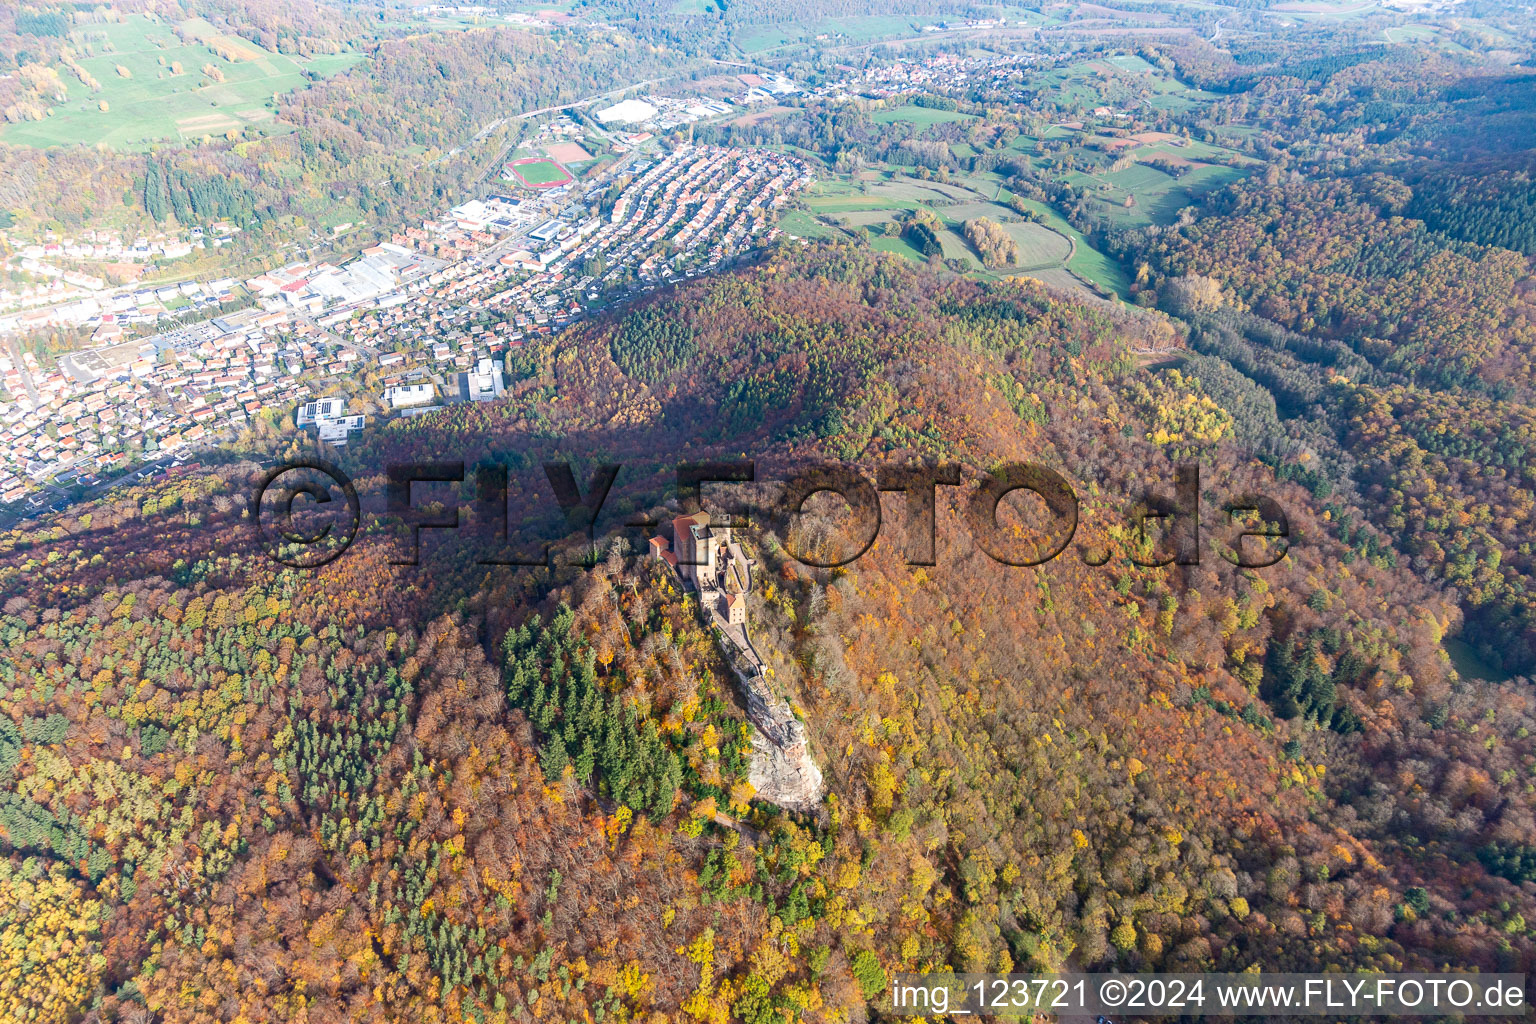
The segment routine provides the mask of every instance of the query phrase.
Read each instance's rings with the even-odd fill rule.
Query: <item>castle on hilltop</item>
[[[748,718],[760,733],[790,763],[808,763],[806,730],[785,701],[772,692],[763,671],[763,665],[747,634],[745,597],[751,586],[751,564],[727,527],[712,525],[709,512],[701,511],[671,519],[672,537],[656,536],[649,540],[650,554],[676,571],[686,587],[698,590],[701,614],[720,631],[731,664],[746,691]]]

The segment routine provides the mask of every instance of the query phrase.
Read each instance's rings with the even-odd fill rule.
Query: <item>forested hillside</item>
[[[1530,598],[1532,566],[1525,524],[1536,492],[1526,471],[1536,317],[1530,301],[1531,258],[1515,249],[1464,240],[1481,220],[1461,220],[1471,209],[1442,194],[1438,178],[1409,187],[1382,174],[1347,179],[1274,181],[1230,187],[1183,224],[1123,234],[1117,241],[1123,257],[1137,263],[1145,287],[1198,322],[1238,318],[1238,329],[1211,327],[1197,332],[1197,346],[1261,382],[1284,404],[1292,438],[1303,435],[1332,465],[1299,474],[1323,498],[1337,485],[1356,491],[1360,509],[1424,578],[1455,587],[1467,617],[1467,635],[1493,663],[1524,673],[1536,663],[1536,615]],[[1209,295],[1191,304],[1192,281],[1208,286]],[[1511,233],[1523,230],[1520,218],[1502,219]]]
[[[543,569],[480,565],[466,531],[424,543],[421,567],[392,566],[390,538],[373,530],[328,567],[297,572],[267,560],[245,520],[252,466],[238,463],[153,488],[128,488],[0,539],[0,753],[0,1018],[103,1021],[338,1020],[860,1021],[892,971],[917,968],[1346,969],[1531,969],[1532,698],[1528,680],[1497,684],[1457,676],[1440,645],[1461,624],[1459,605],[1395,556],[1353,493],[1318,487],[1308,458],[1261,459],[1248,439],[1276,427],[1275,400],[1225,360],[1193,350],[1179,371],[1142,368],[1132,352],[1183,337],[1163,316],[1085,305],[1029,282],[946,280],[866,249],[782,248],[757,267],[698,282],[527,347],[507,399],[400,420],[336,454],[371,500],[388,460],[495,457],[528,486],[512,488],[514,540],[566,532],[533,483],[548,456],[626,464],[600,522],[596,564]],[[762,485],[810,459],[959,462],[968,486],[940,489],[936,565],[906,565],[904,502],[891,501],[879,541],[845,569],[815,570],[787,556],[785,543],[836,544],[837,529],[790,534],[766,517],[745,536],[759,562],[748,618],[771,674],[803,718],[831,789],[819,813],[793,816],[755,799],[743,777],[744,717],[733,677],[668,570],[609,542],[632,512],[666,511],[676,460],[755,457]],[[1043,462],[1065,475],[1083,501],[1077,536],[1061,557],[1035,568],[1005,566],[974,547],[958,505],[981,472],[1009,459]],[[1149,566],[1162,547],[1128,529],[1132,501],[1199,461],[1207,533],[1198,565]],[[1257,491],[1287,510],[1290,554],[1271,569],[1235,568],[1222,502]],[[1191,344],[1249,350],[1283,382],[1288,350],[1213,320]],[[1442,411],[1405,387],[1358,397],[1359,450],[1377,442],[1372,401],[1408,403],[1427,424]],[[1024,503],[1001,513],[1011,538],[1029,533]]]
[[[565,30],[536,32],[495,25],[442,35],[385,31],[360,18],[340,16],[322,32],[313,20],[326,16],[308,4],[285,0],[274,10],[259,8],[226,27],[261,45],[298,53],[346,43],[360,51],[362,61],[327,79],[312,75],[309,86],[274,98],[273,114],[281,129],[263,137],[241,133],[162,147],[153,155],[80,147],[30,148],[0,145],[0,205],[24,224],[55,224],[71,230],[124,221],[143,231],[228,219],[249,230],[266,228],[269,236],[238,239],[234,243],[258,252],[275,247],[337,203],[348,203],[383,226],[441,213],[442,201],[472,184],[526,124],[507,115],[560,105],[678,71],[683,54],[617,33],[594,34]],[[68,40],[23,36],[20,58],[28,69],[48,70],[39,61]],[[161,12],[168,18],[206,14],[224,25],[224,17],[189,1]],[[0,109],[29,72],[0,78]],[[178,188],[202,202],[173,203]]]
[[[1356,179],[1280,182],[1234,186],[1213,198],[1189,225],[1147,229],[1131,245],[1129,255],[1168,277],[1193,273],[1217,279],[1240,302],[1265,317],[1301,333],[1342,340],[1382,367],[1437,386],[1477,382],[1504,392],[1529,392],[1536,335],[1529,297],[1520,285],[1529,277],[1529,261],[1518,252],[1451,240],[1400,214],[1413,193],[1391,178],[1369,176]]]

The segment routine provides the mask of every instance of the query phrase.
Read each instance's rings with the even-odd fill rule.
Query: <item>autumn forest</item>
[[[1227,32],[1187,4],[1116,4],[1152,23],[1109,42],[1065,33],[1105,8],[1047,3],[1026,37],[1053,61],[1040,71],[876,94],[807,91],[750,117],[699,128],[696,141],[792,153],[829,185],[767,211],[782,227],[745,256],[519,340],[504,354],[505,392],[408,416],[375,415],[341,447],[288,423],[256,425],[195,462],[8,525],[0,537],[0,1021],[197,1024],[270,1021],[603,1024],[861,1024],[898,971],[1533,971],[1536,962],[1536,285],[1530,32],[1466,29],[1410,59],[1377,22],[1323,26],[1293,4],[1225,3]],[[887,49],[858,36],[859,4],[827,7],[827,40],[795,40],[789,13],[736,3],[656,20],[631,2],[577,5],[541,28],[396,29],[387,5],[258,5],[244,36],[299,54],[369,34],[369,69],[311,83],[280,103],[290,134],[137,153],[0,146],[1,195],[20,221],[83,225],[120,196],[134,226],[191,218],[194,200],[245,222],[244,260],[316,203],[347,201],[382,221],[415,220],[476,176],[441,154],[506,110],[566,104],[629,79],[710,75],[771,29],[765,62],[816,86],[927,51],[960,59],[989,43],[978,30],[913,31]],[[705,509],[751,520],[733,533],[751,567],[743,620],[763,686],[789,710],[824,781],[815,801],[787,807],[763,796],[764,742],[738,648],[652,539],[696,506],[677,489],[677,464],[752,460],[756,479],[704,487]],[[252,487],[274,463],[318,455],[348,474],[367,514],[352,546],[317,569],[283,565],[253,522]],[[1162,164],[1218,163],[1176,175],[1113,156],[1129,134],[1074,93],[1073,67],[1113,55],[1173,85],[1146,99],[1147,130],[1178,138]],[[1049,548],[1042,497],[1020,489],[995,504],[995,531],[978,540],[973,499],[988,475],[1020,462],[1051,469],[1075,494],[1076,532],[1049,562],[998,555]],[[879,482],[880,532],[860,557],[852,504],[824,491],[790,516],[777,481],[830,462]],[[462,482],[417,483],[409,519],[458,514],[456,529],[421,529],[413,566],[386,467],[447,461],[470,467]],[[545,464],[568,463],[583,494],[605,464],[623,467],[594,517],[566,514]],[[921,503],[891,481],[901,467],[953,472],[933,493],[934,557],[921,558]],[[1157,174],[1194,187],[1164,209],[1103,199],[1119,181]],[[1024,265],[1048,229],[1067,252],[1049,274]],[[63,46],[41,21],[6,56]],[[505,473],[503,505],[489,505],[473,471]],[[1162,511],[1182,498],[1198,505],[1198,523]],[[996,15],[989,5],[955,5],[955,19]],[[1129,85],[1095,69],[1099,97]]]

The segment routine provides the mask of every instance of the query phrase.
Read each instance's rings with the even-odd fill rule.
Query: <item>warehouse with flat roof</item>
[[[650,103],[637,99],[629,99],[599,111],[594,115],[600,123],[640,123],[648,120],[658,114],[658,109]]]

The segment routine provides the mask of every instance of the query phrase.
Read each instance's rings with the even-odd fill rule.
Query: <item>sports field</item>
[[[275,118],[274,97],[306,87],[302,64],[284,55],[269,52],[243,38],[221,34],[204,19],[189,19],[178,27],[152,16],[132,15],[120,22],[83,26],[70,34],[77,65],[96,81],[93,87],[83,82],[76,71],[62,64],[55,67],[66,89],[66,99],[43,120],[5,125],[0,131],[0,142],[39,147],[104,144],[119,150],[140,150],[162,142],[193,141],[251,128],[263,134],[279,134],[292,129]],[[357,54],[341,54],[318,59],[311,69],[330,75],[363,58]]]
[[[552,160],[535,157],[513,160],[506,168],[523,185],[534,188],[547,188],[567,183],[573,180],[567,169]]]
[[[593,156],[582,145],[572,142],[552,143],[544,148],[549,157],[561,164],[581,163],[592,160]]]

